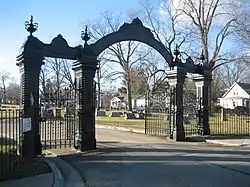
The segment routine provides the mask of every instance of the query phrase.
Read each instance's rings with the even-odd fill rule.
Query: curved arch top
[[[126,23],[125,23],[120,27],[118,31],[109,34],[103,37],[97,41],[93,44],[90,45],[93,51],[96,55],[98,55],[107,48],[112,45],[119,42],[126,41],[136,41],[144,43],[150,46],[160,53],[170,66],[173,60],[173,57],[163,44],[156,40],[153,34],[150,30],[150,29],[144,26],[139,18],[135,18],[130,24]]]

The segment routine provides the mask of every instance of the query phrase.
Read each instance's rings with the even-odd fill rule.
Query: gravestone
[[[170,119],[170,115],[172,114],[167,114],[165,117],[165,121],[169,121]]]
[[[97,111],[96,114],[96,116],[106,116],[106,112],[104,111]]]
[[[190,116],[183,116],[183,123],[186,124],[190,124],[189,117]]]
[[[190,120],[190,119],[194,119],[196,116],[196,114],[194,113],[189,113],[189,115],[188,113],[186,117]]]
[[[135,113],[126,113],[125,115],[125,119],[135,119],[136,118],[134,114]]]
[[[110,112],[112,113],[108,116],[111,117],[121,117],[121,112]]]
[[[142,113],[137,113],[137,119],[144,119],[145,117],[146,116]]]
[[[223,107],[221,110],[221,121],[227,121],[227,118],[226,111]]]

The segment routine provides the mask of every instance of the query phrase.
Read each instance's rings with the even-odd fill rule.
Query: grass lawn
[[[51,170],[49,166],[38,158],[35,158],[30,160],[26,160],[22,159],[22,157],[16,154],[16,149],[12,146],[6,146],[0,145],[0,182],[8,180],[18,179],[26,177],[33,176],[46,173],[51,172]]]
[[[245,136],[250,135],[250,116],[229,116],[227,121],[221,121],[220,115],[218,114],[211,117],[210,118],[210,125],[211,135],[222,135],[235,136],[233,135],[242,136],[240,135]],[[96,117],[96,124],[107,125],[119,127],[123,127],[139,129],[145,129],[145,120],[130,120],[132,119],[126,120],[125,121],[124,116],[120,117],[98,117],[100,116]],[[168,121],[165,120],[165,115],[156,115],[149,117],[148,124],[149,124],[151,129],[165,129],[168,125]],[[191,119],[191,124],[184,125],[186,132],[190,132],[191,134],[197,130],[195,125],[196,123],[196,119],[192,120]]]
[[[222,121],[220,115],[218,114],[213,115],[215,116],[210,117],[209,121],[210,121],[211,136],[212,135],[228,135],[228,136],[232,135],[236,135],[249,136],[250,134],[250,116],[229,116],[227,117],[227,121]]]
[[[123,127],[139,129],[144,129],[145,127],[145,120],[141,120],[133,119],[125,120],[124,117],[98,117],[100,116],[96,117],[96,124],[105,125],[107,125],[119,127]]]

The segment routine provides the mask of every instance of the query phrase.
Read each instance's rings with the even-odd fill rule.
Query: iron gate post
[[[170,85],[172,90],[175,90],[172,92],[173,96],[172,101],[170,101],[172,104],[174,110],[170,111],[171,112],[170,116],[171,136],[170,138],[176,141],[185,141],[185,132],[183,124],[183,88],[186,76],[186,69],[180,66],[178,66],[173,69],[168,71],[167,70],[168,81]]]
[[[203,135],[210,135],[210,131],[209,118],[211,107],[211,91],[212,75],[212,71],[210,70],[204,70],[204,76],[203,97]]]
[[[42,153],[41,146],[41,142],[39,132],[39,123],[40,119],[39,112],[39,76],[41,67],[43,63],[44,58],[42,54],[37,53],[37,49],[39,52],[40,46],[40,41],[34,36],[30,35],[27,40],[23,48],[23,52],[17,57],[17,61],[18,61],[17,65],[21,69],[23,69],[21,86],[22,88],[22,94],[21,108],[23,109],[22,120],[20,126],[26,125],[26,129],[20,127],[20,134],[21,132],[23,137],[22,148],[22,153],[25,158],[32,158]],[[24,119],[28,119],[27,124],[24,124]],[[31,130],[29,127],[31,124]],[[25,132],[22,131],[25,130]]]
[[[80,118],[81,124],[81,131],[82,129],[81,135],[82,133],[81,151],[93,150],[96,149],[95,127],[95,115],[94,94],[94,86],[93,84],[95,73],[97,63],[97,59],[93,60],[88,59],[84,59],[84,61],[82,61],[82,79],[81,77],[82,85],[82,90],[81,107],[81,120]]]
[[[201,97],[202,99],[202,115],[203,113],[202,120],[202,131],[201,135],[210,135],[209,115],[209,114],[211,107],[211,89],[212,75],[212,71],[210,70],[205,69],[203,75],[204,76],[198,76],[193,78],[194,82],[195,81],[197,92],[197,98]],[[202,93],[199,93],[200,92]]]
[[[203,100],[204,84],[204,77],[201,75],[193,77],[194,83],[195,81],[196,91],[196,96],[197,104],[196,102],[198,113],[198,118],[197,127],[198,133],[199,135],[203,135],[204,133],[203,116],[203,111],[204,109],[203,104]]]
[[[93,81],[94,83],[94,78],[98,63],[97,57],[88,52],[91,52],[85,50],[90,48],[87,47],[89,46],[85,46],[84,50],[82,51],[86,53],[82,56],[84,58],[79,59],[78,64],[78,77],[77,77],[80,84],[79,91],[79,126],[81,141],[79,149],[82,151],[92,150],[96,149],[95,125],[95,101],[94,86]],[[77,64],[77,63],[73,64],[76,68]]]

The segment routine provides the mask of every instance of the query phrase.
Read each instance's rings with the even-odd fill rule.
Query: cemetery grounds
[[[211,135],[226,136],[249,136],[250,134],[250,116],[248,115],[229,115],[227,116],[227,120],[223,121],[222,121],[220,113],[214,113],[210,116],[209,120],[210,128]],[[118,111],[112,111],[113,112],[124,112],[122,113],[124,114],[119,117],[109,117],[111,111],[107,111],[106,112],[106,116],[96,116],[96,124],[103,125],[118,127],[122,127],[142,130],[145,129],[145,120],[143,119],[126,119],[125,117],[124,110],[120,110]],[[162,113],[154,113],[154,115],[150,115],[150,116],[146,118],[148,119],[152,122],[151,123],[155,124],[155,128],[162,127],[162,123],[163,124],[165,124],[166,128],[170,121],[166,120],[166,115]],[[197,117],[192,119],[191,118],[189,124],[184,124],[185,131],[192,131],[196,130]]]

